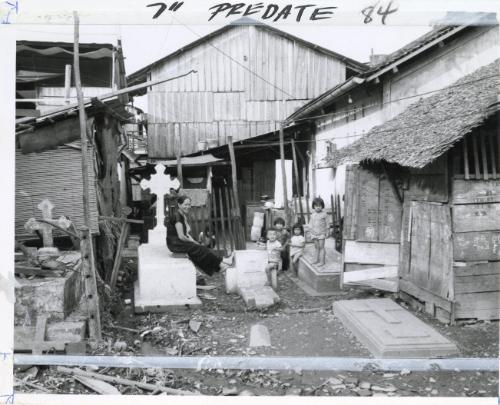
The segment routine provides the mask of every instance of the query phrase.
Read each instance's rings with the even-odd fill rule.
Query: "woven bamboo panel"
[[[20,151],[16,151],[16,179],[15,202],[15,233],[17,239],[29,239],[35,236],[24,229],[24,225],[28,219],[32,217],[41,219],[41,212],[36,206],[44,199],[49,199],[54,206],[52,214],[55,219],[62,215],[69,216],[78,228],[84,225],[83,208],[83,188],[81,162],[81,150],[67,147],[60,147],[59,149],[46,151],[39,153],[22,154]],[[89,164],[89,170],[91,233],[98,233],[98,212],[96,196],[96,184],[93,165]],[[89,162],[93,161],[91,148],[88,154]],[[53,235],[58,235],[57,230]]]

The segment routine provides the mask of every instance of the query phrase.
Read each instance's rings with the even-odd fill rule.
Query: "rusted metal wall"
[[[83,216],[83,188],[81,162],[81,150],[63,146],[57,149],[36,153],[23,154],[18,150],[16,154],[16,170],[15,211],[15,233],[17,239],[37,238],[36,235],[30,234],[24,229],[24,225],[28,219],[32,217],[41,219],[41,211],[36,207],[43,199],[48,199],[54,204],[53,218],[57,219],[62,215],[69,216],[78,228],[84,225]],[[98,233],[98,211],[96,199],[96,188],[94,171],[90,165],[89,175],[90,187],[90,207],[91,229],[92,233]],[[93,161],[93,153],[89,149],[88,156],[89,162]],[[58,235],[57,230],[53,234]]]

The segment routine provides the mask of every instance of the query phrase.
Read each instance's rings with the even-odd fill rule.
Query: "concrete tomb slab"
[[[186,256],[182,257],[173,257],[166,245],[162,246],[146,244],[139,246],[138,252],[138,279],[135,285],[135,313],[150,312],[163,312],[167,307],[191,305],[201,305],[201,301],[196,294],[196,270],[194,265]]]
[[[141,187],[145,189],[149,188],[152,194],[156,194],[157,198],[156,216],[157,220],[155,228],[149,231],[148,238],[148,243],[138,247],[138,280],[134,286],[135,306],[135,313],[150,312],[162,312],[171,307],[190,305],[202,305],[196,294],[196,269],[194,265],[185,254],[180,255],[171,253],[166,245],[167,232],[164,223],[165,218],[164,195],[170,194],[171,190],[179,188],[180,184],[178,180],[164,174],[165,166],[159,164],[155,166],[156,173],[148,180],[141,180]]]
[[[390,299],[386,298],[378,299],[346,300],[335,302],[333,306],[334,313],[342,322],[373,355],[378,358],[427,358],[457,355],[458,351],[457,346],[432,328]]]
[[[266,250],[236,250],[234,257],[234,262],[235,266],[227,270],[225,280],[227,293],[239,293],[240,288],[256,286],[265,286],[267,283],[267,277],[265,271],[268,259]]]
[[[17,325],[34,326],[38,315],[47,314],[50,320],[63,320],[78,306],[82,292],[82,287],[80,273],[77,271],[68,271],[64,276],[54,277],[36,278],[32,279],[16,278],[17,282],[15,290],[15,303],[14,307],[15,323]]]
[[[250,309],[262,309],[274,305],[280,301],[279,297],[273,289],[268,285],[269,283],[265,270],[268,261],[267,252],[264,250],[239,250],[235,252],[235,267],[226,270],[225,281],[227,293],[236,293],[242,297],[246,305]]]

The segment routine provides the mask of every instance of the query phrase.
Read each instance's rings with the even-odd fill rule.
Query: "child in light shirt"
[[[327,214],[323,210],[325,206],[324,201],[320,197],[316,197],[312,203],[313,213],[311,214],[310,227],[311,238],[313,239],[315,245],[316,255],[316,261],[312,264],[318,264],[319,267],[325,265],[325,241],[327,234],[328,229],[327,218]]]
[[[265,270],[268,278],[269,283],[273,289],[277,290],[277,273],[281,259],[282,245],[277,239],[277,232],[274,228],[267,231],[267,237],[266,248],[268,255],[268,263]]]
[[[305,244],[305,240],[303,226],[297,222],[292,229],[292,235],[290,242],[290,256],[294,265],[298,262],[299,258],[303,255]]]

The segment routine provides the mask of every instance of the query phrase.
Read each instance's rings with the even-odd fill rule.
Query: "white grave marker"
[[[48,223],[38,221],[34,218],[30,218],[25,225],[25,229],[31,232],[38,230],[42,232],[42,238],[44,247],[38,250],[39,254],[45,254],[50,255],[59,253],[58,249],[54,247],[53,242],[52,226]],[[45,199],[36,206],[42,213],[42,219],[45,221],[56,224],[66,230],[72,223],[66,218],[61,216],[58,221],[52,220],[52,212],[54,205],[47,199]]]
[[[155,228],[149,231],[148,243],[138,246],[138,280],[135,285],[134,295],[135,299],[135,309],[136,313],[147,312],[162,312],[172,306],[200,305],[201,301],[196,295],[196,270],[194,265],[187,257],[173,257],[166,245],[167,232],[164,223],[165,217],[164,196],[170,194],[172,189],[177,189],[180,185],[178,180],[164,174],[165,166],[159,164],[155,166],[156,173],[148,180],[142,180],[140,184],[143,189],[149,188],[152,194],[157,196],[156,218],[157,222]]]
[[[156,210],[156,225],[148,234],[148,244],[164,245],[166,242],[166,229],[164,225],[165,215],[164,196],[170,194],[172,189],[177,190],[180,186],[179,180],[175,178],[172,181],[170,175],[164,175],[165,166],[161,164],[157,164],[155,167],[155,174],[151,176],[150,180],[143,179],[140,183],[141,188],[145,190],[149,188],[151,193],[157,195]]]

